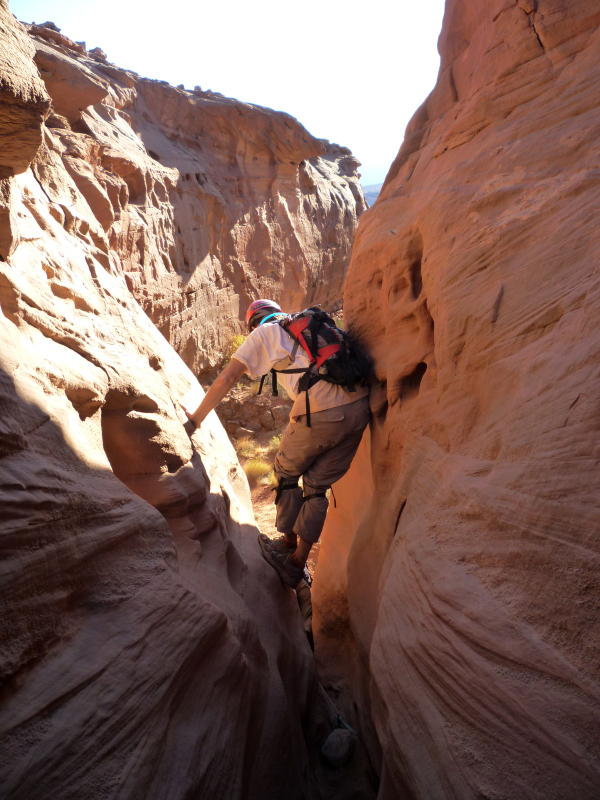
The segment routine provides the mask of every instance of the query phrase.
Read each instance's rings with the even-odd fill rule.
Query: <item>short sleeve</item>
[[[278,323],[267,323],[252,331],[236,352],[233,357],[245,364],[252,379],[255,379],[269,372],[273,367],[281,369],[282,361],[284,368],[289,366],[291,354],[294,344],[291,338]],[[307,366],[310,360],[302,353],[298,353],[299,366]]]
[[[255,329],[246,339],[238,349],[233,356],[237,360],[241,361],[245,365],[250,376],[254,380],[266,373],[271,369],[271,360],[262,340],[260,336],[256,335],[259,329]]]

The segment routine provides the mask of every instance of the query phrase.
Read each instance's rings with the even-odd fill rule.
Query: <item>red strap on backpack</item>
[[[302,332],[308,325],[310,321],[310,317],[306,317],[296,320],[286,327],[288,332],[298,341],[309,357],[311,363],[315,363],[319,368],[330,356],[339,351],[341,344],[334,344],[328,345],[319,350],[317,358],[314,359]]]
[[[320,350],[316,362],[317,367],[320,367],[323,362],[327,360],[330,356],[339,351],[340,347],[340,344],[332,344],[326,346]]]

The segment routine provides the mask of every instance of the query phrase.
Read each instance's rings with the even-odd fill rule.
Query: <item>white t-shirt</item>
[[[245,365],[251,378],[256,379],[273,369],[307,368],[311,360],[301,346],[297,348],[295,359],[291,360],[295,342],[289,334],[276,322],[267,322],[253,330],[236,352],[233,357]],[[321,380],[312,386],[309,391],[311,413],[352,403],[367,395],[369,391],[367,387],[357,386],[355,392],[350,392],[344,387]],[[294,402],[291,413],[292,419],[306,413],[306,392],[298,392],[298,384],[304,373],[284,374],[277,372],[277,379]]]

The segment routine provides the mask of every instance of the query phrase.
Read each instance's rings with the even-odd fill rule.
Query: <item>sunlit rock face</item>
[[[88,52],[51,28],[30,25],[30,38],[35,47],[35,62],[52,100],[53,112],[46,125],[52,129],[52,141],[38,159],[40,172],[59,162],[65,168],[96,229],[94,243],[102,258],[123,272],[129,288],[155,324],[196,374],[219,364],[223,350],[240,330],[248,304],[261,295],[274,298],[293,311],[315,302],[330,305],[340,302],[358,218],[366,206],[356,170],[359,163],[347,149],[313,137],[291,116],[199,89],[189,91],[145,78],[107,63],[102,53]],[[71,196],[52,186],[49,198],[60,207],[72,208]]]
[[[21,63],[18,83],[1,74],[2,102],[10,106],[12,116],[1,116],[2,133],[22,145],[1,184],[5,209],[0,270],[0,643],[0,797],[15,800],[215,798],[316,797],[308,771],[302,724],[314,696],[314,672],[295,597],[260,556],[246,479],[218,419],[212,414],[190,441],[183,429],[180,399],[196,406],[203,394],[193,375],[130,294],[120,260],[110,248],[118,213],[115,203],[127,200],[119,177],[93,160],[106,152],[90,135],[42,127],[49,100],[33,66],[33,52],[23,31],[0,4],[0,52],[3,65]],[[174,175],[175,171],[156,166],[157,176]]]
[[[377,384],[373,391],[371,435],[337,494],[338,510],[333,509],[323,536],[317,583],[321,651],[327,672],[345,679],[365,713],[365,731],[372,722],[371,753],[382,775],[380,798],[550,798],[570,800],[600,797],[599,516],[598,510],[600,326],[598,211],[600,199],[600,2],[463,2],[448,2],[440,44],[442,61],[437,87],[414,116],[378,201],[361,220],[345,293],[346,320],[374,356]],[[358,653],[343,664],[335,658],[334,635],[343,653]]]

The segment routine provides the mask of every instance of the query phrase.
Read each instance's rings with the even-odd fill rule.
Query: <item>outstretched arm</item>
[[[216,379],[206,394],[200,405],[194,412],[189,412],[182,404],[182,408],[188,417],[198,428],[206,417],[226,395],[247,369],[246,365],[233,356],[229,364]]]

